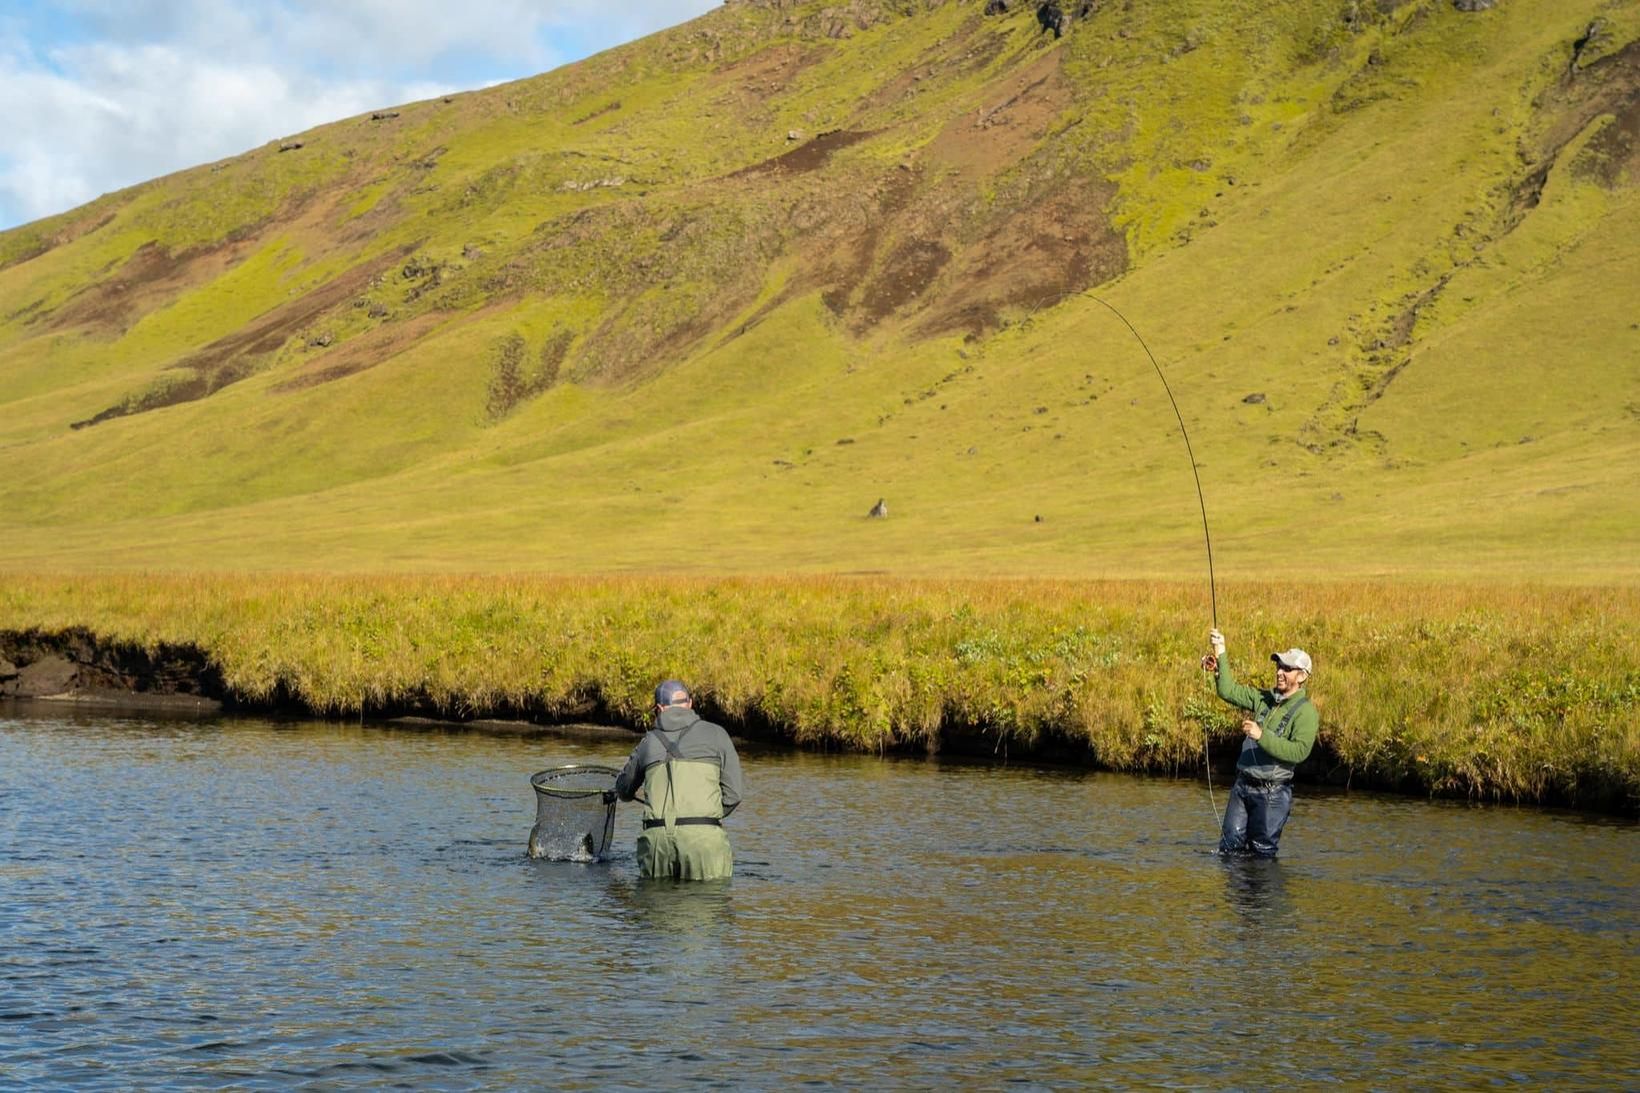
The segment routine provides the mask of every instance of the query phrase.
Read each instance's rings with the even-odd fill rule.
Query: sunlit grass
[[[1070,751],[1112,770],[1200,771],[1204,731],[1224,748],[1236,742],[1235,721],[1196,666],[1210,621],[1200,587],[1161,582],[891,581],[856,579],[575,579],[479,577],[13,577],[0,584],[0,630],[87,628],[107,641],[195,644],[220,667],[228,688],[249,702],[288,697],[328,715],[430,707],[454,718],[506,710],[550,717],[597,715],[637,723],[657,679],[686,678],[715,715],[806,744],[865,750],[936,750],[954,737],[985,740],[997,754]],[[1634,590],[1404,587],[1351,583],[1294,587],[1238,584],[1221,590],[1220,617],[1242,678],[1266,684],[1269,651],[1300,645],[1317,660],[1312,693],[1324,719],[1315,769],[1354,780],[1490,798],[1634,804],[1640,793],[1640,598]]]

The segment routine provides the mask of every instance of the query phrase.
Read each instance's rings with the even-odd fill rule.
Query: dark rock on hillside
[[[1095,3],[1089,0],[1078,3],[1061,3],[1057,0],[1046,0],[1037,10],[1038,21],[1044,30],[1052,30],[1056,38],[1061,37],[1071,26],[1074,21],[1091,15],[1095,9]]]
[[[988,16],[1005,14],[1009,11],[1010,5],[1009,0],[987,0],[984,9],[984,14]]]
[[[1608,25],[1604,19],[1596,18],[1587,27],[1582,35],[1573,42],[1572,53],[1569,69],[1574,75],[1583,65],[1584,54],[1602,45],[1607,37]]]
[[[1453,0],[1453,7],[1460,12],[1476,12],[1490,9],[1495,6],[1495,0]]]
[[[1266,395],[1261,392],[1256,393],[1250,393],[1243,398],[1242,402],[1246,404],[1262,404],[1266,402]]]

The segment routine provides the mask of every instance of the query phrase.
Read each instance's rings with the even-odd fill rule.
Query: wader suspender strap
[[[1276,735],[1288,739],[1292,739],[1286,730],[1297,712],[1309,701],[1306,695],[1301,697],[1287,709],[1272,731]]]
[[[662,730],[658,728],[651,730],[668,754],[666,762],[667,778],[667,796],[671,798],[673,786],[673,760],[684,760],[680,747],[668,738]],[[701,825],[722,826],[721,819],[710,817],[676,817],[673,821],[675,825]],[[665,819],[650,819],[643,822],[644,830],[665,826]],[[697,720],[684,728],[678,735],[678,744],[698,722]]]
[[[671,758],[680,760],[684,758],[678,746],[668,739],[665,733],[658,727],[649,731],[657,737],[663,748]],[[697,720],[684,728],[678,735],[678,744],[698,722]]]

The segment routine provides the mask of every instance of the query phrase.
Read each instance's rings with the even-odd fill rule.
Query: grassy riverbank
[[[1113,770],[1199,770],[1204,729],[1218,745],[1234,745],[1236,724],[1195,666],[1209,621],[1204,589],[1193,585],[1135,582],[595,579],[379,577],[9,577],[0,582],[0,630],[88,630],[107,642],[196,645],[217,665],[230,692],[247,701],[291,700],[336,716],[429,707],[454,718],[506,710],[557,718],[596,714],[636,723],[656,679],[675,674],[692,682],[713,713],[804,745],[880,750],[987,744],[999,753],[1068,752]],[[1522,801],[1563,801],[1631,810],[1640,797],[1640,591],[1629,589],[1464,588],[1360,583],[1282,587],[1237,584],[1220,590],[1219,616],[1242,678],[1267,679],[1267,651],[1298,644],[1317,658],[1312,693],[1324,716],[1316,773],[1418,790]]]

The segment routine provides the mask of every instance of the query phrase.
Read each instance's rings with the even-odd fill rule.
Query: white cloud
[[[0,146],[0,229],[71,208],[107,191],[246,150],[271,139],[366,110],[533,74],[699,15],[719,0],[556,0],[552,4],[522,0],[332,0],[69,0],[58,5],[81,37],[48,41],[30,39],[28,26],[13,18],[0,27],[0,116],[7,118],[7,138]]]

